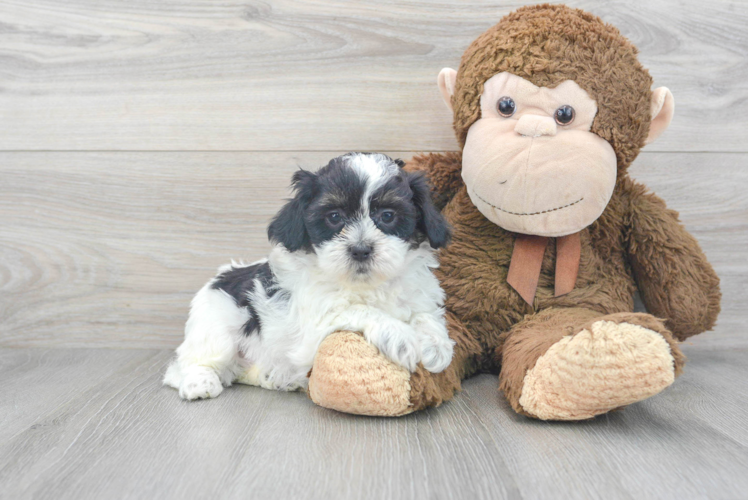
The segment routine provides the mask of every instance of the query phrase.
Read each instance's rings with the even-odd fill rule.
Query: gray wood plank
[[[0,231],[0,346],[174,347],[179,343],[190,297],[223,264],[233,259],[255,260],[269,250],[264,228],[287,194],[287,181],[298,165],[316,169],[336,153],[14,153],[0,153],[0,217],[3,225]],[[745,249],[748,245],[748,154],[696,154],[646,153],[632,166],[632,175],[648,184],[680,212],[686,225],[697,237],[723,280],[723,311],[717,330],[693,341],[717,345],[748,345],[744,331],[748,276]]]
[[[461,54],[473,39],[523,2],[486,0],[459,2],[372,0],[326,0],[321,2],[173,0],[135,3],[124,0],[9,0],[0,4],[0,150],[444,150],[456,148],[448,112],[441,101],[434,81],[441,67],[458,65]],[[748,35],[748,3],[732,0],[610,1],[570,0],[568,4],[586,9],[614,24],[641,49],[641,59],[659,84],[672,88],[678,106],[672,129],[648,149],[652,151],[748,151]]]
[[[738,372],[745,373],[747,352],[743,351],[713,351],[687,347],[686,352],[690,360],[682,377],[661,395],[590,421],[569,423],[536,421],[513,414],[509,406],[502,398],[489,398],[490,390],[496,390],[496,380],[485,375],[467,382],[466,391],[498,442],[503,443],[503,452],[514,457],[508,463],[525,498],[647,498],[670,499],[695,498],[742,498],[748,483],[745,473],[748,468],[748,449],[744,441],[748,436],[740,408],[746,404],[745,391],[732,377]]]
[[[13,343],[43,345],[56,336],[56,345],[93,345],[125,346],[135,339],[139,347],[172,346],[180,336],[190,296],[215,272],[216,267],[233,259],[253,260],[264,256],[269,247],[265,233],[266,225],[288,194],[287,186],[292,172],[301,165],[314,169],[328,161],[330,153],[309,155],[277,154],[92,154],[31,154],[5,153],[0,162],[0,203],[3,225],[0,235],[0,273],[3,285],[0,292],[0,337]]]
[[[83,392],[90,390],[104,379],[152,355],[151,351],[143,350],[87,350],[83,349],[66,351],[62,354],[54,351],[42,350],[0,349],[0,378],[3,382],[3,396],[0,400],[0,442],[5,442],[20,432],[28,429],[30,419],[36,422],[45,414],[59,410]],[[38,423],[34,429],[48,425],[55,425],[54,422]]]
[[[514,414],[498,392],[496,375],[482,375],[466,381],[463,392],[443,407],[396,419],[355,417],[317,407],[302,393],[280,393],[247,386],[231,387],[215,400],[189,403],[180,401],[175,391],[158,385],[169,351],[80,349],[0,349],[4,381],[30,393],[38,393],[51,383],[68,396],[64,402],[50,399],[47,406],[28,398],[12,409],[25,427],[9,439],[0,440],[0,481],[4,498],[83,498],[416,498],[740,498],[748,485],[748,432],[741,417],[748,403],[742,382],[748,374],[748,349],[686,349],[690,359],[686,374],[660,396],[585,423],[549,423],[534,421]],[[36,364],[32,370],[3,370],[3,366]],[[70,376],[50,382],[64,365]],[[97,380],[94,386],[80,386],[83,379]]]

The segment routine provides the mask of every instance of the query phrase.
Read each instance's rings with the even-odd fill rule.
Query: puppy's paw
[[[223,387],[219,378],[215,371],[206,367],[194,367],[186,371],[185,375],[180,384],[179,391],[180,397],[187,400],[204,399],[217,397],[223,391]]]
[[[369,341],[379,349],[379,351],[391,360],[412,372],[416,371],[416,365],[420,359],[420,347],[416,341],[417,337],[416,332],[408,325],[404,323],[399,323],[389,322],[377,327],[371,329],[369,336],[364,332]]]
[[[439,373],[443,371],[450,365],[453,354],[453,348],[455,343],[451,338],[435,337],[429,337],[422,340],[421,347],[423,367],[430,372],[435,373]]]

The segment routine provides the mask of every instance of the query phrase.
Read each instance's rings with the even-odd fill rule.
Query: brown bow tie
[[[507,281],[520,295],[528,304],[532,305],[535,296],[545,249],[550,238],[539,236],[518,234],[515,240],[511,261],[507,277]],[[579,232],[556,239],[555,296],[561,296],[574,289],[578,272],[581,252],[581,242]]]

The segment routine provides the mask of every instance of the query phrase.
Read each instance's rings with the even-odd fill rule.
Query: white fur
[[[442,307],[444,294],[431,270],[438,265],[434,251],[427,241],[417,246],[380,231],[371,220],[367,211],[332,239],[316,247],[314,252],[290,252],[281,245],[275,245],[267,259],[275,279],[276,293],[270,297],[257,279],[254,290],[248,297],[261,321],[261,332],[245,336],[243,328],[250,318],[249,309],[237,307],[235,300],[222,290],[212,288],[213,280],[207,283],[193,299],[185,331],[185,338],[163,380],[164,384],[177,388],[183,399],[212,398],[220,394],[224,387],[236,382],[280,390],[294,390],[306,387],[316,351],[325,337],[337,330],[357,330],[391,360],[413,372],[419,360],[428,371],[441,372],[451,363],[454,342],[448,336]],[[368,156],[358,160],[354,156],[350,166],[367,180],[365,207],[372,192],[394,173]],[[350,258],[348,248],[356,242],[368,242],[375,249],[370,263],[363,272]],[[247,266],[235,264],[218,269],[220,274],[234,267]]]

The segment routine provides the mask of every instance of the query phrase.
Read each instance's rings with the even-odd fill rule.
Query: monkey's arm
[[[631,222],[628,247],[629,256],[636,281],[644,303],[651,314],[666,319],[666,324],[680,341],[712,328],[720,311],[720,297],[719,279],[696,240],[679,222],[677,212],[667,208],[663,200],[653,194],[645,192],[644,186],[633,183],[631,191]]]
[[[419,171],[424,172],[431,186],[434,203],[438,210],[442,209],[463,185],[461,174],[461,152],[448,152],[443,154],[432,153],[414,156],[411,160],[409,160],[404,168],[407,171],[414,172]]]

